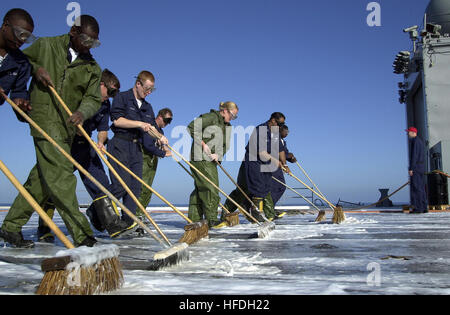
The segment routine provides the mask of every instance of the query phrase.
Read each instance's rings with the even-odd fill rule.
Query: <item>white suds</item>
[[[92,266],[106,259],[117,257],[119,256],[119,247],[113,244],[104,245],[92,247],[92,248],[84,246],[78,248],[67,250],[63,250],[56,253],[56,257],[60,257],[69,256],[72,258],[72,263],[68,265],[66,269],[70,269],[77,265],[87,267]]]

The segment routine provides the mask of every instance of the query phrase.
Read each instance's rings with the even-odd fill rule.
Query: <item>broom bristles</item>
[[[151,271],[155,271],[168,266],[175,265],[183,261],[189,260],[189,256],[188,245],[185,243],[179,243],[165,250],[159,252],[155,254],[153,260],[147,269]]]
[[[230,227],[235,226],[240,224],[239,217],[239,213],[235,212],[231,213],[230,213],[225,216],[225,221],[226,221],[228,226]]]
[[[339,206],[334,209],[332,221],[335,224],[340,224],[344,222],[346,220],[345,215],[343,211],[342,207]]]
[[[103,260],[94,266],[84,267],[75,267],[69,270],[58,270],[45,272],[44,276],[40,284],[36,294],[41,295],[89,295],[105,293],[120,289],[123,284],[123,276],[121,264],[118,257]]]
[[[269,236],[270,232],[274,230],[275,228],[275,223],[271,222],[267,222],[262,224],[258,227],[258,238],[265,238]]]
[[[189,224],[184,227],[185,231],[185,232],[178,242],[181,243],[186,243],[190,245],[204,238],[208,237],[208,233],[209,229],[208,224],[206,220],[205,220],[191,224]]]
[[[315,222],[321,222],[326,219],[326,211],[324,210],[320,210],[318,215],[316,219],[315,218]]]
[[[119,254],[119,248],[115,245],[105,245],[92,248],[82,247],[66,251],[59,251],[56,258],[47,259],[42,262],[42,269],[45,273],[43,278],[36,293],[39,295],[89,295],[110,292],[119,289],[123,284],[123,276],[121,263],[118,258]]]

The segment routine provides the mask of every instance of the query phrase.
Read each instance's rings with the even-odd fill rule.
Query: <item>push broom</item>
[[[166,266],[169,266],[185,260],[189,260],[189,253],[187,249],[188,245],[185,243],[170,247],[165,243],[142,222],[110,192],[86,170],[81,165],[41,128],[11,100],[3,93],[1,94],[11,106],[37,131],[48,141],[62,154],[82,173],[100,189],[106,195],[118,205],[119,205],[124,212],[135,222],[164,247],[165,249],[155,254],[149,268],[156,269]]]
[[[256,209],[258,209],[254,203],[251,199],[239,185],[234,179],[225,169],[221,164],[222,163],[215,163],[217,164],[230,180],[238,189],[247,200],[248,202],[249,200],[250,205]],[[267,222],[268,222],[267,218],[266,221]]]
[[[302,181],[291,172],[287,173],[296,180],[303,185],[309,190],[315,194],[321,199],[327,203],[333,211],[333,215],[332,222],[335,224],[340,224],[345,221],[345,215],[341,206],[337,207],[332,204],[323,196],[319,193],[313,190],[312,188]]]
[[[258,225],[258,234],[257,232],[259,238],[264,238],[268,236],[271,231],[275,229],[275,223],[267,221],[264,223],[262,223],[257,220],[240,205],[235,201],[219,187],[205,175],[199,170],[182,155],[171,147],[168,143],[167,147],[187,164],[201,176],[210,184],[227,198],[244,214],[248,217],[255,223]],[[149,131],[148,134],[157,139],[159,139],[162,137],[160,134],[153,131]]]
[[[170,207],[174,211],[189,223],[184,227],[185,233],[179,241],[181,243],[185,242],[190,245],[208,236],[208,226],[207,222],[203,221],[195,223],[193,222],[171,203],[133,172],[119,161],[119,160],[105,150],[101,151],[108,156],[112,160],[137,180]]]
[[[70,241],[55,224],[25,188],[21,185],[17,179],[0,159],[0,169],[23,196],[31,206],[48,226],[68,249],[67,251],[61,251],[57,253],[57,257],[43,260],[42,265],[42,269],[45,273],[43,278],[36,293],[39,295],[89,295],[109,292],[119,289],[123,283],[122,267],[118,258],[119,254],[119,248],[115,245],[104,245],[91,248],[84,247],[75,249],[74,245]]]
[[[223,204],[219,202],[219,204],[223,211],[225,211],[226,215],[225,216],[225,221],[229,227],[235,226],[240,224],[239,219],[239,213],[230,213],[230,212]],[[194,178],[193,174],[179,161],[174,157],[173,158],[189,175],[193,178]]]
[[[320,191],[320,189],[318,187],[313,181],[305,170],[299,163],[297,160],[296,164],[300,169],[305,176],[306,176],[313,186],[317,191],[319,193],[323,196],[325,195]]]
[[[86,139],[113,174],[123,187],[127,193],[133,200],[136,204],[139,207],[156,230],[169,246],[173,246],[169,240],[156,223],[141,204],[138,199],[116,171],[102,153],[81,125],[77,125],[78,130],[82,133],[83,137]],[[53,87],[49,85],[49,88],[53,94],[57,99],[64,109],[69,116],[72,116],[72,112],[59,95]]]
[[[325,217],[326,214],[324,210],[320,210],[315,204],[301,194],[291,187],[284,183],[278,179],[272,176],[272,179],[279,183],[299,196],[304,200],[314,207],[319,213],[319,214],[315,221],[317,222],[321,222]]]
[[[314,187],[318,193],[320,193],[321,196],[324,197],[324,195],[320,190],[318,187],[310,177],[303,167],[300,165],[298,161],[297,160],[296,164],[300,169],[302,172],[308,179]],[[316,222],[320,222],[324,220],[326,215],[326,214],[325,210],[319,210],[319,214],[317,218],[316,217]],[[344,214],[342,213],[338,215],[341,216]],[[342,219],[345,220],[345,217]]]

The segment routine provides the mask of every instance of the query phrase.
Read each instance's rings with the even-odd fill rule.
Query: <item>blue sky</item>
[[[340,199],[355,202],[379,199],[378,188],[396,189],[407,181],[407,147],[405,106],[398,103],[397,83],[403,79],[392,72],[392,63],[398,51],[411,49],[412,44],[402,28],[421,23],[428,0],[377,0],[381,7],[381,27],[369,27],[366,22],[368,0],[314,1],[284,0],[212,0],[98,1],[78,1],[83,14],[90,14],[98,19],[101,29],[100,38],[102,46],[91,51],[102,68],[107,67],[119,77],[123,90],[131,88],[138,71],[149,70],[155,74],[157,91],[148,98],[156,111],[168,106],[174,111],[174,123],[165,130],[170,139],[172,127],[188,124],[193,118],[214,108],[222,101],[232,100],[240,106],[239,118],[232,123],[246,127],[257,125],[267,120],[272,112],[281,111],[286,115],[289,128],[288,146],[322,191],[333,203]],[[23,183],[35,162],[34,150],[28,127],[18,122],[7,104],[0,108],[1,148],[0,157]],[[24,8],[32,14],[36,25],[35,34],[40,37],[61,35],[68,32],[66,6],[70,1],[45,0],[41,1],[2,0],[0,14],[14,7]],[[174,203],[187,203],[194,182],[172,161],[166,158],[160,164],[153,187]],[[11,202],[17,194],[4,176],[0,176],[0,202]],[[240,160],[223,164],[236,177]],[[81,204],[90,201],[81,183],[77,191]],[[230,193],[233,188],[231,182],[221,174],[221,187]],[[397,203],[409,200],[409,191],[405,190],[392,200]],[[301,178],[301,173],[295,164],[290,169]],[[288,184],[299,187],[295,181],[288,179]],[[155,197],[151,204],[161,204]]]

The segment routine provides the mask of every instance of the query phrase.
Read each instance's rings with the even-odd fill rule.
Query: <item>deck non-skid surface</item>
[[[112,241],[100,233],[96,235],[100,242],[115,243],[120,246],[120,259],[123,263],[125,282],[123,288],[111,294],[239,294],[275,294],[279,295],[306,294],[450,294],[450,213],[446,212],[421,215],[397,213],[346,213],[347,220],[341,225],[332,225],[330,214],[324,222],[314,223],[315,214],[293,213],[276,222],[276,228],[267,239],[254,238],[256,227],[242,218],[240,226],[210,231],[210,237],[189,247],[190,261],[158,271],[145,270],[156,251],[164,249],[152,239],[147,237]],[[39,244],[32,250],[0,248],[0,294],[33,294],[43,274],[40,270],[39,261],[63,249],[60,242],[55,245]],[[152,215],[172,242],[176,242],[182,235],[184,223],[176,214],[159,213]],[[34,239],[38,217],[34,216],[24,229],[25,237]],[[55,216],[56,223],[66,231],[60,218]]]

